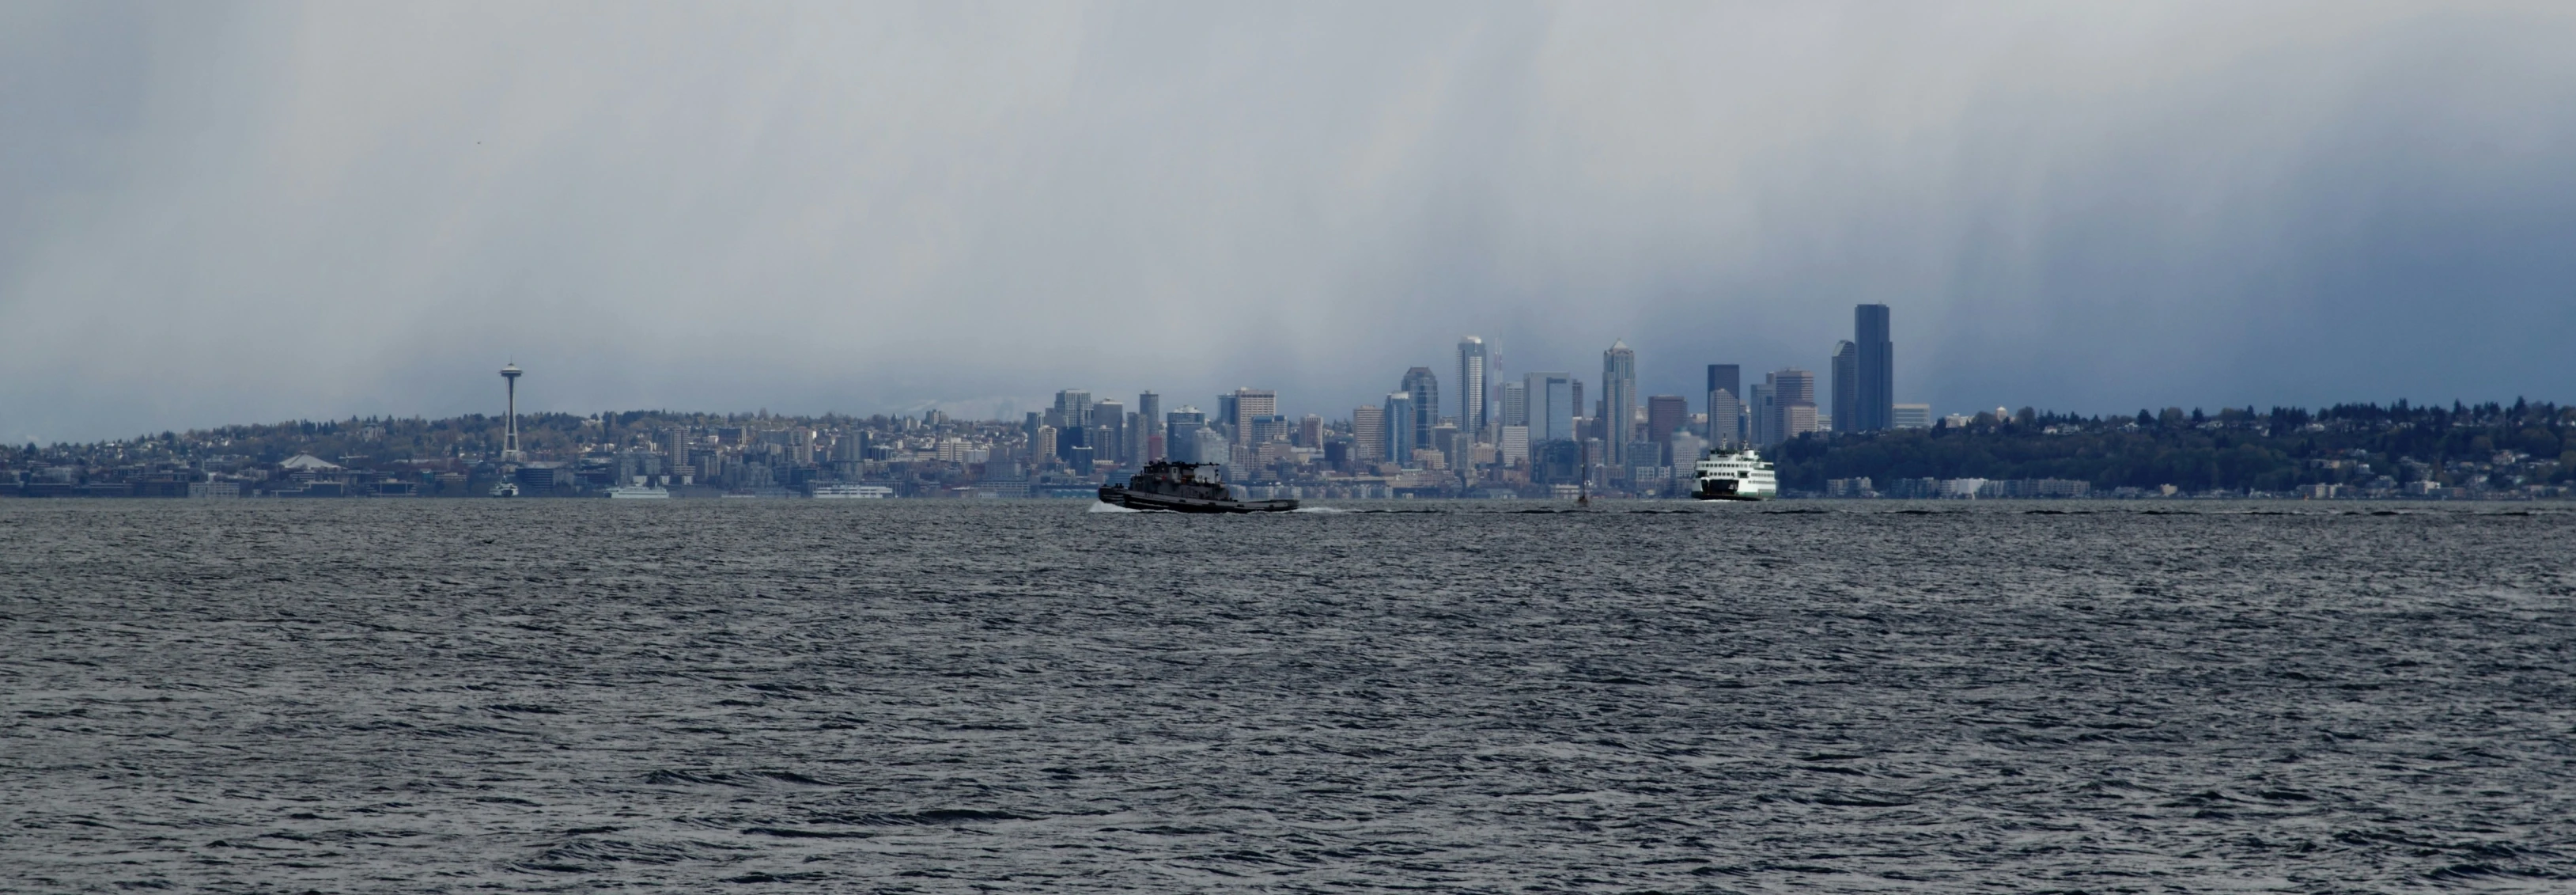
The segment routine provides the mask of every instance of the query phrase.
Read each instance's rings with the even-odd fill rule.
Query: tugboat
[[[1124,486],[1104,485],[1099,491],[1099,501],[1138,510],[1163,510],[1200,513],[1240,513],[1288,511],[1299,507],[1295,499],[1236,500],[1223,481],[1223,467],[1218,464],[1157,461],[1148,464]],[[1211,471],[1213,475],[1202,476],[1201,470]]]
[[[1776,498],[1778,491],[1774,464],[1762,460],[1756,451],[1750,449],[1728,452],[1711,449],[1696,463],[1697,487],[1692,494],[1696,499],[1755,501]]]

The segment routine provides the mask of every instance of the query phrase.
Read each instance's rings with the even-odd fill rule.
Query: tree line
[[[2069,479],[2088,481],[2096,489],[2173,485],[2184,490],[2286,491],[2310,483],[2367,484],[2385,475],[2399,482],[2430,480],[2449,486],[2509,487],[2576,480],[2576,408],[2518,400],[2512,404],[2434,406],[2351,404],[2310,411],[2296,408],[2146,411],[2131,417],[2090,417],[2025,410],[2002,417],[1986,412],[1964,426],[1799,437],[1771,451],[1784,489],[1823,490],[1826,480],[1868,477],[1879,487],[1904,478]]]

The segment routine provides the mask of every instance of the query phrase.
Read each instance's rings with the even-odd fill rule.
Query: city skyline
[[[1491,380],[1487,411],[1496,427],[1509,422],[1511,400],[1525,401],[1532,441],[1545,440],[1550,403],[1543,387],[1551,379],[1562,397],[1554,406],[1567,428],[1601,408],[1600,380],[1554,371],[1487,371],[1505,378]],[[2074,408],[2037,405],[2008,399],[1952,405],[1907,400],[1899,389],[1887,425],[1873,428],[1931,428],[1946,418],[1954,422],[1997,410],[2030,409],[2041,413],[2118,417],[2141,411],[2152,413],[2176,408],[2214,412],[2240,406],[2187,400],[2151,401],[2139,408]],[[936,414],[939,418],[984,423],[1011,423],[1038,416],[1041,410],[1015,410],[990,416],[950,413],[939,403],[921,403],[903,407],[813,410],[767,406],[727,409],[653,408],[621,408],[617,412],[651,412],[723,418],[905,418]],[[498,421],[514,415],[543,414],[578,417],[600,413],[598,407],[548,406],[520,409],[515,380],[526,372],[513,362],[507,366],[503,396],[494,407],[471,408],[448,416],[378,412],[299,416],[274,421],[232,420],[167,431],[208,431],[230,427],[276,423],[322,423],[366,419],[400,420],[487,417]],[[1318,416],[1344,428],[1356,420],[1348,406],[1335,411],[1312,397],[1297,403],[1280,403],[1279,390],[1241,387],[1212,393],[1207,403],[1220,408],[1237,392],[1261,393],[1275,413],[1286,418],[1284,425],[1294,428],[1299,416]],[[1756,373],[1767,379],[1789,372],[1802,377],[1800,394],[1815,396],[1806,402],[1818,420],[1830,422],[1838,418],[1830,413],[1838,354],[1811,368],[1790,364]],[[2546,400],[2526,391],[2502,396],[2477,396],[2424,400],[2402,394],[2395,397],[2361,396],[2309,405],[2278,403],[2240,405],[2278,407],[2369,405],[2384,402],[2430,406],[2463,403],[2477,405],[2512,400]],[[1681,398],[1694,416],[1709,413],[1708,392],[1684,390],[1677,394],[1640,394],[1633,419],[1644,426],[1651,398]],[[0,449],[110,443],[154,433],[148,431],[83,439],[22,439],[0,442]],[[1096,388],[1055,388],[1048,397],[1005,399],[999,406],[1014,408],[1032,404],[1059,411],[1069,395],[1088,401]],[[1440,422],[1457,422],[1460,397],[1451,393],[1437,410],[1417,415],[1417,434]],[[1117,398],[1098,398],[1096,403],[1141,410],[1145,419],[1160,417],[1158,390],[1148,388],[1130,391],[1143,399],[1138,408],[1129,408]],[[1737,411],[1745,416],[1745,437],[1773,441],[1781,439],[1758,434],[1757,406],[1751,397],[1735,397]],[[1718,385],[1721,370],[1739,382],[1744,364],[1702,364],[1705,385]],[[1227,420],[1216,410],[1202,410],[1185,399],[1172,406],[1216,422]],[[1416,364],[1406,374],[1429,374],[1429,388],[1435,395],[1444,387],[1436,372]],[[1823,425],[1798,431],[1871,431],[1850,425]],[[1570,408],[1574,400],[1582,400],[1587,380],[1594,390],[1579,413]],[[1761,396],[1767,384],[1757,381],[1748,386],[1750,396]],[[1837,347],[1851,348],[1850,340],[1841,340]],[[1539,392],[1528,391],[1529,385],[1542,385]]]
[[[1639,352],[1638,394],[1696,395],[1702,356],[1824,371],[1853,303],[1901,304],[1907,399],[1960,408],[2000,401],[2101,412],[2140,406],[2571,397],[2576,174],[2559,162],[2576,143],[2576,10],[2553,6],[1757,7],[1414,6],[1399,10],[1235,7],[1156,17],[1105,6],[959,9],[926,18],[796,5],[585,20],[528,7],[211,6],[145,16],[116,5],[30,3],[6,30],[11,142],[0,153],[0,442],[84,440],[245,420],[476,412],[493,362],[513,356],[550,376],[531,409],[653,406],[1000,415],[1039,409],[1056,381],[1101,391],[1254,383],[1334,409],[1382,398],[1390,383],[1350,373],[1393,357],[1452,373],[1459,334],[1483,337],[1498,369],[1595,373],[1593,357],[1618,338]]]
[[[1824,375],[1792,364],[1748,382],[1741,363],[1706,363],[1699,412],[1686,394],[1637,394],[1637,352],[1620,339],[1604,350],[1590,408],[1582,378],[1560,370],[1530,370],[1513,383],[1483,338],[1467,334],[1456,343],[1455,415],[1447,415],[1436,369],[1410,365],[1381,403],[1355,405],[1343,419],[1289,411],[1277,389],[1242,386],[1214,395],[1212,414],[1188,403],[1163,414],[1161,393],[1140,389],[1133,405],[1079,386],[1056,389],[1049,407],[1014,420],[954,418],[936,409],[915,416],[745,417],[629,411],[538,415],[547,433],[522,449],[518,363],[502,366],[502,414],[438,420],[390,418],[168,432],[123,441],[0,450],[0,496],[169,498],[494,496],[997,497],[1077,496],[1157,460],[1209,465],[1267,499],[1429,497],[1518,498],[1687,497],[1705,467],[1742,448],[1761,448],[1786,475],[1780,494],[1842,498],[2082,498],[2100,483],[2115,497],[2180,496],[2183,486],[2141,480],[2159,474],[2216,486],[2221,451],[2271,444],[2226,456],[2228,485],[2199,492],[2252,497],[2529,499],[2562,496],[2576,471],[2576,449],[2558,433],[2575,415],[2547,402],[2467,407],[2349,404],[2319,409],[2234,407],[2086,416],[2027,406],[1938,415],[1929,403],[1902,402],[1889,304],[1855,304],[1850,338],[1836,341]],[[2049,473],[2091,466],[2086,477],[1921,476],[1930,455],[1947,453],[1954,469],[2009,469],[2050,451],[2065,455],[2035,465]],[[1944,436],[2059,441],[2006,447],[2012,464]],[[2323,447],[2307,436],[2326,431],[2353,447]]]

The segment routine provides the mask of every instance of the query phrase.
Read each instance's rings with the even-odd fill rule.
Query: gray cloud
[[[2074,410],[2388,399],[2573,398],[2576,246],[2576,15],[2560,4],[1995,6],[1439,5],[279,5],[132,7],[85,3],[0,7],[0,439],[91,438],[233,421],[488,409],[502,360],[526,365],[529,403],[551,409],[1008,410],[1070,385],[1116,395],[1154,387],[1176,404],[1244,384],[1280,387],[1291,412],[1345,413],[1472,331],[1495,343],[1505,372],[1563,368],[1596,379],[1601,349],[1618,337],[1638,347],[1648,392],[1691,392],[1704,362],[1820,368],[1860,300],[1895,305],[1902,395],[1950,408],[2028,404]]]

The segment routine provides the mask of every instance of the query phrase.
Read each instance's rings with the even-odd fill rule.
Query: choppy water
[[[8,890],[421,891],[644,889],[776,891],[1151,890],[2180,891],[2576,888],[2575,515],[2551,509],[2187,504],[1645,506],[1555,514],[1508,502],[1244,518],[1089,513],[1081,503],[476,501],[203,504],[0,502],[0,879]]]

